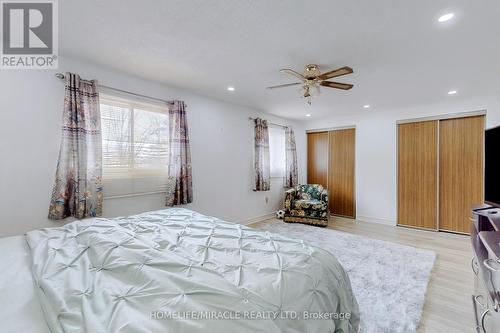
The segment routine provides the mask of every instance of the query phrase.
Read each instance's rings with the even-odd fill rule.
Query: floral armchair
[[[329,214],[328,195],[328,191],[318,184],[308,184],[304,185],[298,185],[297,187],[287,190],[285,198],[285,209],[284,222],[293,222],[309,224],[319,226],[327,226]]]

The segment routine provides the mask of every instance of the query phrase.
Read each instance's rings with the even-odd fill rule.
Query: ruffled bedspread
[[[62,227],[36,230],[26,234],[32,257],[32,270],[40,301],[49,326],[53,332],[205,332],[315,332],[357,332],[359,323],[358,307],[345,271],[332,254],[301,241],[227,222],[185,209],[172,208],[123,218],[106,219],[98,218],[74,222]]]

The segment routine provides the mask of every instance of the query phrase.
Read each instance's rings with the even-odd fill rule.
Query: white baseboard
[[[275,217],[276,212],[272,212],[270,213],[256,217],[236,222],[243,225],[247,225],[263,221]]]
[[[397,224],[396,220],[393,220],[384,218],[380,218],[365,216],[358,215],[356,218],[357,220],[370,223],[384,224],[385,225],[396,226]]]

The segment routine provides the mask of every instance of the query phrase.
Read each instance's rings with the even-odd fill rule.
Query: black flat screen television
[[[500,207],[500,126],[487,130],[485,133],[485,199],[486,203],[499,207]]]

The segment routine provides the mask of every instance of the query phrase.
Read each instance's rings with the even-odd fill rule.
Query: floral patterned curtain
[[[255,137],[254,169],[254,191],[266,191],[270,190],[270,167],[269,144],[269,137],[267,121],[259,118],[254,119],[255,125],[254,131]]]
[[[169,177],[166,201],[166,206],[170,206],[187,204],[193,202],[192,176],[190,146],[187,121],[186,116],[186,106],[184,101],[172,101],[169,110]]]
[[[84,81],[76,74],[66,73],[66,80],[61,143],[57,168],[48,217],[55,220],[63,219],[69,216],[80,218],[98,216],[102,215],[102,147],[98,88],[97,81]]]
[[[285,188],[295,187],[298,183],[298,175],[297,154],[294,133],[293,129],[288,126],[285,130],[285,150],[286,154],[285,177]]]

